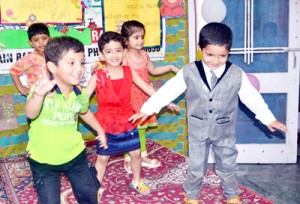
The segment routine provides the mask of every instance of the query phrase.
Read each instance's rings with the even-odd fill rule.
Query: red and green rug
[[[162,166],[155,169],[143,168],[141,173],[144,180],[152,190],[151,196],[143,196],[132,190],[129,185],[132,175],[126,173],[123,167],[123,156],[112,157],[109,163],[102,185],[105,189],[102,199],[100,203],[115,204],[143,204],[147,203],[158,204],[175,204],[183,203],[182,187],[181,187],[186,175],[186,158],[150,140],[147,140],[147,148],[150,157],[157,158],[162,162]],[[23,156],[19,156],[0,160],[0,204],[37,204],[37,198],[32,185],[32,179],[29,165]],[[200,200],[206,204],[220,204],[225,203],[225,199],[223,195],[219,184],[220,180],[213,170],[208,169],[206,173]],[[261,204],[272,204],[272,202],[255,193],[242,186],[239,187],[244,191],[241,195],[242,203]],[[61,188],[61,203],[68,204],[76,204],[77,202],[67,179],[62,175]],[[88,158],[92,163],[96,160],[95,146],[89,146],[87,149]]]

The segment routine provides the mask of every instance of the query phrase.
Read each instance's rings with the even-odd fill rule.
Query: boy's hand
[[[48,74],[47,75],[46,71],[43,71],[42,75],[38,81],[36,82],[36,86],[34,92],[36,95],[41,96],[45,96],[49,91],[53,89],[53,88],[56,84],[56,80],[50,80]]]
[[[287,127],[283,124],[280,122],[276,120],[274,121],[267,126],[270,131],[272,132],[276,131],[276,129],[286,132],[288,131]]]
[[[170,103],[167,107],[169,110],[179,112],[180,111],[180,107],[172,103]]]
[[[19,91],[20,91],[20,93],[26,96],[29,94],[30,90],[30,89],[24,86],[22,86]]]
[[[141,123],[147,119],[148,115],[144,113],[140,112],[137,113],[131,116],[128,120],[130,122],[134,123],[138,121],[140,123]]]
[[[103,149],[108,149],[107,140],[105,133],[101,130],[102,131],[98,131],[97,133],[97,137],[96,138],[99,142],[100,143],[100,147],[105,148]]]
[[[176,74],[179,70],[178,68],[173,65],[170,65],[170,70]]]

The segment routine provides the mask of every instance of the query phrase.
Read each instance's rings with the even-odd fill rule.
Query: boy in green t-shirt
[[[28,154],[28,159],[33,176],[34,186],[38,196],[38,203],[60,203],[60,173],[64,173],[70,181],[74,193],[79,203],[97,204],[97,192],[100,186],[95,174],[94,168],[89,168],[84,150],[85,146],[81,134],[78,130],[78,115],[98,133],[97,138],[103,147],[107,149],[106,137],[102,128],[98,123],[93,114],[89,109],[89,97],[85,89],[79,89],[78,85],[84,73],[84,45],[79,41],[71,37],[58,37],[49,41],[45,49],[45,58],[48,69],[53,80],[50,80],[46,73],[32,88],[25,106],[25,112],[28,118],[32,120],[29,131],[29,139],[27,148]]]

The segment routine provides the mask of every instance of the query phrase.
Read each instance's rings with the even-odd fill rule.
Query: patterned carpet
[[[151,187],[152,191],[151,196],[143,196],[138,194],[129,187],[129,183],[131,179],[131,175],[127,174],[123,167],[123,156],[112,157],[109,163],[102,186],[105,190],[102,199],[100,203],[106,204],[146,204],[144,203],[158,204],[162,203],[167,204],[176,204],[183,203],[183,198],[181,185],[185,179],[186,173],[186,159],[180,155],[175,153],[153,141],[147,139],[147,147],[150,157],[159,159],[163,165],[155,169],[143,168],[142,175],[145,179],[146,183]],[[28,164],[24,157],[18,157],[10,158],[0,160],[0,204],[37,204],[36,195],[33,188],[31,174]],[[225,203],[225,199],[222,194],[220,185],[219,184],[220,180],[213,170],[208,169],[206,174],[200,200],[206,204],[220,204]],[[243,203],[260,204],[271,204],[272,202],[249,190],[242,186],[240,186],[243,191],[241,196]],[[62,175],[61,198],[61,203],[66,204],[76,204],[77,202],[73,194],[69,184],[66,178]],[[88,146],[87,151],[88,157],[91,162],[94,162],[96,157],[94,146]]]

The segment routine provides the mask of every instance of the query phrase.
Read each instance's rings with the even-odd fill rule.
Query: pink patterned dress
[[[148,63],[150,60],[146,52],[142,51],[142,57],[139,61],[135,61],[130,58],[130,56],[126,55],[125,56],[125,64],[129,66],[135,70],[138,74],[146,83],[150,84],[149,76],[148,71]],[[137,112],[139,111],[143,104],[147,101],[149,97],[147,94],[134,84],[132,85],[131,94],[131,102],[133,109]],[[150,116],[149,115],[148,119],[141,124],[139,124],[139,128],[142,128],[153,127],[157,126],[157,122],[156,115],[154,114]]]

